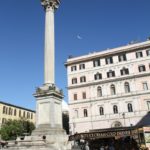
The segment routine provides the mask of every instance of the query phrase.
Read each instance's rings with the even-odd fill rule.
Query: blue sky
[[[108,48],[112,48],[124,45],[133,40],[143,41],[150,36],[150,0],[62,0],[59,8],[55,14],[56,52],[56,83],[58,87],[64,89],[65,99],[67,102],[67,94],[66,85],[67,87],[66,71],[64,64],[69,55],[77,56],[86,54],[90,52],[103,50]],[[43,84],[43,61],[44,39],[44,11],[40,4],[40,0],[9,0],[5,1],[1,1],[0,8],[0,100],[32,109],[35,109],[35,99],[32,94],[35,92],[35,88]]]

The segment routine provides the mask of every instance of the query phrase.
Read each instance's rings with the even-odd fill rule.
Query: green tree
[[[2,139],[5,140],[14,140],[18,137],[16,136],[21,136],[25,134],[23,133],[26,133],[31,134],[32,130],[36,128],[35,127],[33,123],[28,121],[29,120],[25,120],[21,119],[22,120],[10,120],[6,121],[6,123],[2,125],[0,132],[1,136]]]

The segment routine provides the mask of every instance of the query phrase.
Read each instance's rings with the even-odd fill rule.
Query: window
[[[86,99],[86,92],[83,92],[82,94],[82,98],[85,99]]]
[[[74,94],[74,100],[77,100],[77,94]]]
[[[104,115],[104,108],[102,107],[100,107],[99,110],[100,115]]]
[[[24,119],[26,117],[25,112],[24,110],[23,115]]]
[[[150,101],[147,101],[148,110],[150,110]]]
[[[83,83],[81,82],[86,82],[86,78],[87,77],[84,76],[80,77],[80,82]]]
[[[110,86],[111,94],[111,95],[115,95],[116,93],[115,86],[113,84]]]
[[[125,93],[129,93],[130,91],[130,87],[128,82],[125,82],[124,86],[125,92]]]
[[[130,103],[129,102],[127,106],[128,108],[128,112],[133,112],[132,104]]]
[[[84,111],[84,117],[88,117],[88,114],[87,109],[84,109],[83,113]]]
[[[129,72],[128,68],[122,68],[124,69],[120,70],[121,75],[125,75],[129,74]]]
[[[3,106],[3,114],[7,113],[6,112],[6,108],[7,107]]]
[[[76,71],[77,69],[77,67],[75,66],[71,66],[71,71]]]
[[[108,72],[107,71],[107,76],[108,78],[113,77],[115,77],[115,72],[111,70]]]
[[[113,109],[114,114],[118,114],[118,108],[116,104],[115,106],[114,104]]]
[[[146,50],[147,57],[148,56],[150,56],[150,49]]]
[[[19,110],[19,117],[21,117],[21,110]]]
[[[140,58],[144,56],[143,55],[142,51],[138,52],[136,52],[136,58]]]
[[[102,88],[99,86],[97,89],[97,96],[100,97],[102,96]]]
[[[6,107],[6,114],[8,114],[8,107]]]
[[[72,80],[72,84],[77,84],[77,78],[73,78]]]
[[[27,119],[31,118],[30,117],[30,113],[28,111],[27,113]]]
[[[112,64],[113,62],[113,61],[112,57],[107,57],[109,58],[105,58],[106,64]]]
[[[80,70],[85,69],[85,64],[80,64],[79,67]]]
[[[31,119],[33,119],[33,113],[31,113]]]
[[[94,79],[97,80],[102,79],[102,74],[98,73],[97,73],[94,75]]]
[[[14,111],[14,116],[18,115],[17,114],[16,108]]]
[[[147,82],[143,82],[143,90],[146,90],[144,91],[148,90],[148,83]]]
[[[126,54],[121,54],[118,56],[119,62],[126,61]]]
[[[6,118],[2,118],[2,124],[6,123]]]
[[[93,61],[93,66],[95,67],[100,66],[100,59],[97,59]]]
[[[141,65],[138,67],[139,71],[139,72],[143,72],[146,71],[145,65]]]
[[[13,111],[11,107],[9,107],[9,115],[12,115],[13,112],[11,111]]]
[[[76,119],[77,117],[78,119],[78,110],[76,110],[74,111],[75,115],[74,113]]]

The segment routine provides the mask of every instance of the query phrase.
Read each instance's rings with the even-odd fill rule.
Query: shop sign
[[[115,137],[115,138],[119,137],[130,136],[132,134],[133,134],[133,130],[131,134],[131,131],[130,130],[126,130],[124,131],[116,131],[102,132],[88,133],[74,134],[76,135],[70,136],[70,138],[68,139],[73,140],[75,139],[76,140],[83,138],[83,139],[87,139],[102,138],[106,138]],[[134,134],[135,133],[137,132],[134,132]]]

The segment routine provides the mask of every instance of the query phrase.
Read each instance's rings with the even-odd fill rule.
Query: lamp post
[[[124,120],[124,128],[126,126],[125,123],[125,113],[123,111],[122,116]]]

